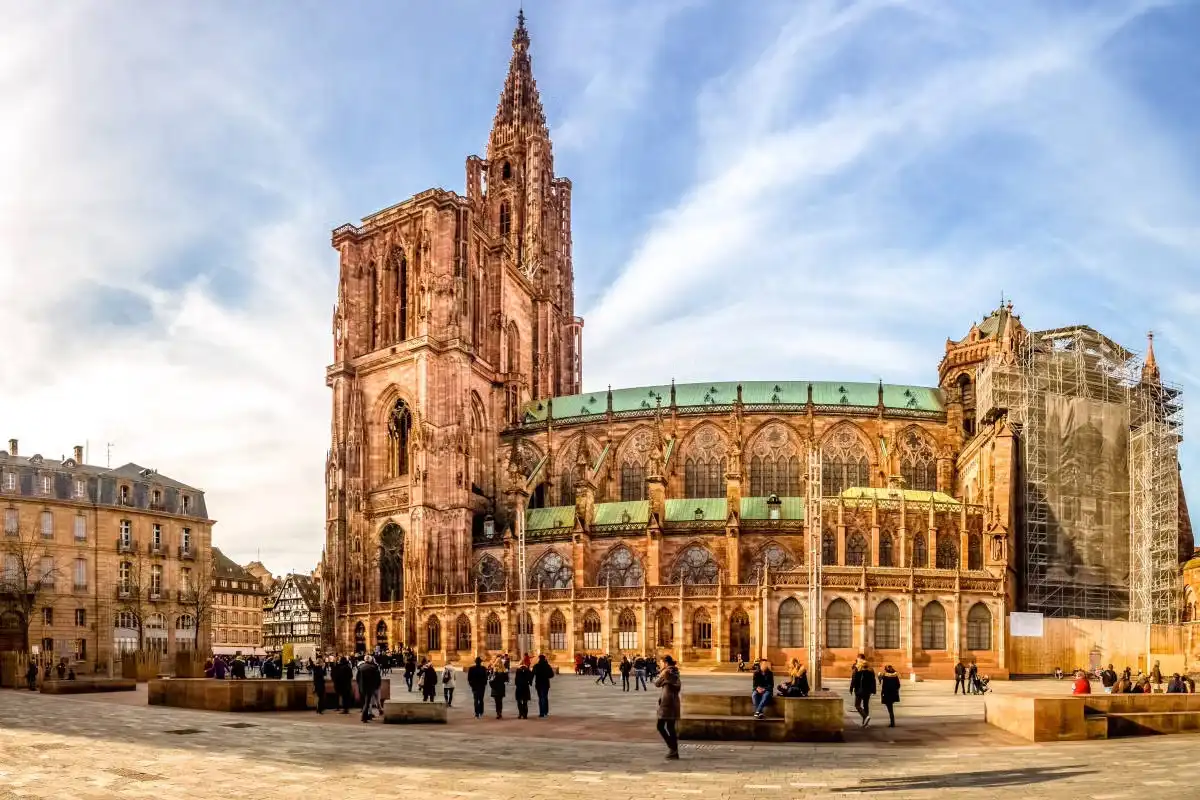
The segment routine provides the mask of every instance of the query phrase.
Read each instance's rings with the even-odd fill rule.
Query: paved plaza
[[[865,732],[848,715],[845,745],[682,744],[682,761],[667,762],[653,728],[655,693],[629,693],[570,675],[555,680],[550,720],[507,719],[474,721],[463,690],[447,726],[388,726],[330,713],[228,714],[147,706],[144,686],[136,693],[66,697],[0,690],[0,798],[210,797],[214,794],[266,798],[376,797],[417,790],[422,800],[445,798],[685,798],[689,796],[742,798],[871,796],[897,798],[1178,798],[1200,797],[1191,777],[1198,740],[1181,736],[1032,746],[982,722],[982,697],[953,697],[949,682],[904,684],[897,729],[886,728],[886,712],[880,707]],[[685,673],[685,691],[739,691],[749,685],[746,677]],[[1067,681],[993,683],[1002,692],[1069,693]],[[398,696],[409,697],[397,678]],[[832,686],[845,692],[844,680]]]

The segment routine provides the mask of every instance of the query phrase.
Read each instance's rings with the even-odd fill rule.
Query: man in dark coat
[[[657,713],[658,719],[657,728],[669,749],[666,758],[673,760],[679,759],[676,721],[681,717],[681,684],[680,673],[671,656],[664,656],[665,667],[654,684],[661,689]]]
[[[353,669],[347,656],[341,656],[332,669],[334,689],[340,700],[342,714],[348,714],[350,709],[353,705]]]
[[[363,700],[361,721],[367,724],[373,717],[372,708],[374,704],[375,694],[381,687],[381,675],[378,668],[374,663],[372,657],[368,656],[360,666],[357,677],[359,690]]]
[[[528,708],[531,695],[531,688],[534,678],[533,673],[527,663],[522,662],[518,667],[515,673],[515,699],[517,706],[519,719],[528,719]]]
[[[484,706],[484,697],[488,682],[488,670],[482,666],[482,658],[476,656],[474,665],[467,670],[467,682],[473,694],[475,719],[482,718]]]
[[[438,674],[431,662],[426,662],[423,666],[420,672],[420,683],[422,690],[422,696],[423,702],[434,702],[436,697],[436,690],[438,682]]]
[[[895,727],[895,720],[893,706],[900,701],[900,690],[901,680],[899,675],[890,665],[886,665],[883,672],[879,675],[880,693],[881,701],[888,711],[889,717],[889,727]]]
[[[865,658],[861,658],[857,661],[851,682],[851,691],[855,698],[855,708],[860,714],[862,727],[867,727],[870,722],[869,703],[871,696],[875,694],[877,689],[875,673]]]
[[[968,687],[966,683],[966,669],[962,661],[960,660],[955,663],[954,671],[955,679],[954,694],[957,695],[961,686],[964,697],[968,692]]]
[[[972,660],[967,672],[967,685],[970,689],[972,693],[976,693],[976,682],[978,675],[978,668],[976,663]]]
[[[496,719],[503,719],[503,701],[506,694],[506,688],[509,681],[509,674],[502,660],[497,660],[493,665],[492,674],[490,679],[491,695],[495,703],[496,715]]]
[[[554,669],[548,662],[544,654],[540,654],[536,663],[532,669],[535,690],[538,697],[539,718],[545,718],[549,713],[549,701],[548,697],[550,686],[550,682],[554,676]]]
[[[406,659],[404,667],[404,678],[409,692],[413,691],[414,676],[417,668],[417,663],[415,655],[410,651]]]
[[[326,677],[326,671],[325,666],[321,663],[314,663],[310,669],[317,705],[316,709],[318,714],[323,714],[324,708]]]

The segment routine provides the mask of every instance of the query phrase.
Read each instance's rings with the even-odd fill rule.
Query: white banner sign
[[[1009,632],[1012,637],[1028,637],[1041,638],[1044,632],[1043,617],[1041,613],[1015,612],[1009,614]]]

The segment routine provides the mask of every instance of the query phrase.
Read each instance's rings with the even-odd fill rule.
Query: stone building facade
[[[264,608],[263,625],[263,645],[269,651],[281,651],[285,644],[320,646],[322,633],[321,585],[313,576],[293,573],[279,579],[274,592]]]
[[[211,582],[213,608],[211,624],[212,636],[212,651],[217,654],[232,654],[238,652],[248,654],[261,652],[263,647],[264,605],[269,595],[258,577],[226,556],[219,548],[212,547],[213,568]]]
[[[210,572],[212,524],[202,491],[132,463],[113,469],[84,464],[83,447],[76,447],[71,457],[52,459],[41,455],[21,456],[15,438],[0,455],[0,507],[4,516],[4,529],[0,536],[0,651],[38,648],[41,656],[69,660],[77,672],[104,671],[115,654],[140,647],[159,651],[168,666],[175,651],[207,648],[210,640],[202,602],[197,606],[195,588]],[[36,594],[27,643],[23,640],[19,617],[24,611],[18,595],[37,583],[43,584]]]
[[[327,461],[327,528],[324,560],[325,646],[340,651],[411,645],[439,660],[459,661],[503,651],[542,651],[564,665],[579,653],[672,654],[687,664],[757,657],[805,661],[809,619],[808,562],[823,563],[824,630],[817,632],[827,674],[846,674],[856,654],[928,676],[949,677],[958,658],[975,659],[984,673],[1006,675],[1004,619],[1012,607],[1015,444],[1004,420],[977,420],[974,405],[976,369],[1020,323],[1004,305],[947,346],[936,387],[808,381],[721,382],[582,392],[582,320],[573,313],[569,180],[554,175],[551,143],[531,68],[528,33],[519,17],[509,67],[484,158],[468,157],[466,196],[434,188],[332,233],[341,268],[333,330],[334,360],[326,375],[333,397],[331,444]],[[520,617],[518,521],[526,529],[526,617]],[[809,457],[819,452],[820,490],[810,500]],[[820,508],[820,538],[807,515]]]

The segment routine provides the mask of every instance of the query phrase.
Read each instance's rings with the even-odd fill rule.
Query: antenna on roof
[[[106,442],[106,469],[111,469],[111,453],[114,443],[110,442]]]

